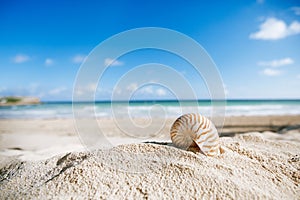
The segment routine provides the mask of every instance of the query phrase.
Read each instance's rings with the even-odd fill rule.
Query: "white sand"
[[[140,199],[144,198],[155,199],[277,199],[299,199],[300,189],[300,145],[299,141],[287,141],[277,137],[278,134],[266,132],[267,133],[252,133],[236,136],[232,138],[226,137],[221,138],[221,143],[225,150],[223,154],[215,158],[207,157],[199,153],[190,152],[178,149],[171,146],[150,144],[135,144],[118,146],[108,151],[99,150],[94,152],[73,153],[54,157],[45,161],[27,162],[22,163],[10,161],[11,166],[1,169],[2,182],[0,182],[1,198],[18,199],[72,199]],[[300,138],[299,130],[292,133],[288,133],[290,138]]]
[[[231,135],[240,132],[252,130],[278,130],[279,133],[267,131],[260,133],[256,132],[221,138],[221,142],[225,152],[217,158],[207,157],[199,153],[195,153],[178,149],[171,145],[143,144],[127,144],[138,142],[133,138],[129,138],[123,135],[108,121],[102,121],[109,140],[114,144],[123,144],[112,149],[87,152],[84,145],[82,145],[74,127],[73,121],[69,119],[35,120],[0,120],[0,199],[125,199],[139,199],[143,198],[156,199],[300,199],[300,135],[299,122],[300,116],[274,116],[272,117],[234,117],[227,119],[225,125],[226,133]],[[155,137],[153,141],[169,141],[169,128],[173,120],[169,120],[161,133]]]
[[[73,119],[9,119],[11,120],[0,119],[0,160],[6,160],[8,156],[14,156],[23,161],[34,161],[47,159],[55,155],[75,151],[83,151],[85,148],[80,139],[75,129],[75,125]],[[227,135],[233,135],[240,132],[259,131],[271,130],[276,132],[285,127],[300,125],[300,115],[296,115],[294,116],[250,116],[230,117],[226,118],[224,127],[222,130],[222,134]],[[150,140],[161,141],[170,141],[169,131],[174,119],[168,119],[164,128],[151,139],[138,139],[138,135],[134,135],[135,137],[130,137],[121,133],[117,126],[116,127],[112,120],[102,118],[97,120],[101,125],[102,130],[109,141],[114,145],[133,143]],[[289,135],[285,134],[284,136],[276,133],[277,137],[284,137],[285,140],[289,139]],[[291,135],[292,140],[298,139]],[[4,165],[0,162],[0,168]]]

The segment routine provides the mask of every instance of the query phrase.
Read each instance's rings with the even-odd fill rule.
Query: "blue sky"
[[[300,98],[300,3],[296,1],[257,0],[231,1],[105,1],[29,1],[0,0],[0,96],[15,95],[37,96],[44,100],[71,100],[74,82],[78,71],[83,60],[100,42],[120,32],[135,28],[146,27],[163,27],[178,31],[192,38],[202,45],[214,61],[219,70],[224,83],[226,95],[228,99],[269,98]],[[117,92],[132,92],[136,89],[135,98],[148,99],[168,99],[174,97],[168,89],[157,85],[149,85],[138,89],[135,79],[119,88],[114,88],[120,77],[137,65],[154,62],[161,63],[172,67],[184,76],[196,89],[197,97],[206,99],[210,97],[204,81],[200,76],[196,76],[192,66],[176,56],[166,52],[148,50],[133,52],[121,57],[113,63],[108,57],[104,62],[113,64],[101,78],[98,88],[96,84],[91,84],[88,89],[97,89],[96,99],[110,99],[113,89]]]

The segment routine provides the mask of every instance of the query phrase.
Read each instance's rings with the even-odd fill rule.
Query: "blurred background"
[[[187,35],[202,45],[214,61],[223,79],[227,99],[300,99],[300,70],[299,65],[300,45],[300,2],[291,0],[283,1],[278,0],[212,1],[205,0],[197,1],[129,1],[44,1],[32,0],[24,1],[12,0],[8,1],[0,0],[0,96],[32,96],[37,97],[44,101],[71,101],[73,85],[78,70],[85,57],[102,41],[120,32],[139,27],[162,27],[172,29]],[[193,68],[181,58],[167,52],[149,49],[130,53],[121,57],[115,61],[108,57],[103,64],[112,64],[104,75],[100,86],[91,85],[85,90],[92,90],[97,87],[96,100],[109,100],[116,82],[127,71],[140,64],[155,62],[171,66],[199,88],[197,94],[199,99],[210,99],[209,93],[202,78],[193,73]],[[139,91],[136,95],[135,99],[174,99],[168,90],[155,86],[150,86]],[[134,81],[118,89],[123,91],[137,89]]]

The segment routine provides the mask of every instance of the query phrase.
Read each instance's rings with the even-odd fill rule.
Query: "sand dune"
[[[43,161],[27,162],[10,161],[9,165],[1,170],[1,198],[19,199],[26,198],[53,199],[57,198],[74,199],[108,199],[124,198],[129,199],[143,198],[156,199],[160,198],[171,199],[212,199],[299,199],[300,189],[300,159],[299,155],[300,149],[300,141],[288,141],[279,139],[274,132],[258,133],[254,132],[233,137],[221,137],[221,144],[226,152],[215,158],[207,157],[201,154],[178,149],[169,145],[147,144],[134,144],[122,145],[109,150],[99,150],[91,152],[83,152],[63,154]],[[300,132],[291,132],[289,137],[300,138]]]

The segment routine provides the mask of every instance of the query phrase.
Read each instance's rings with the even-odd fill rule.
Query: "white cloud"
[[[107,66],[122,66],[124,63],[120,61],[109,58],[106,58],[104,61],[104,65]]]
[[[113,93],[118,94],[116,95],[120,95],[122,92],[122,90],[120,88],[116,87],[113,89]]]
[[[294,11],[295,15],[300,15],[300,7],[292,7],[291,9]]]
[[[86,58],[86,56],[82,55],[78,54],[80,55],[77,55],[72,58],[72,62],[78,64],[83,62]]]
[[[281,20],[274,18],[268,18],[267,20],[260,25],[260,28],[258,32],[252,33],[250,35],[250,39],[267,40],[276,40],[284,38],[291,35],[295,35],[300,33],[300,22],[296,21],[294,21],[289,25],[288,25],[282,20]]]
[[[94,92],[95,91],[97,87],[97,83],[92,83],[88,84],[86,89],[91,92]]]
[[[167,93],[165,89],[161,88],[157,88],[152,86],[153,85],[150,85],[146,86],[142,88],[138,91],[140,93],[138,94],[145,95],[152,95],[163,96],[167,95]]]
[[[138,89],[138,87],[137,83],[132,83],[128,85],[126,89],[131,92],[132,92]]]
[[[49,58],[48,57],[45,61],[45,65],[48,66],[49,66],[53,65],[54,61],[53,59]]]
[[[297,78],[300,79],[300,74],[299,75],[298,73]]]
[[[18,64],[26,62],[30,60],[30,57],[26,55],[22,54],[19,54],[15,56],[15,58],[14,56],[12,60],[13,62]]]
[[[282,72],[282,71],[275,69],[267,68],[263,70],[262,73],[267,76],[277,76],[283,73]]]
[[[49,94],[52,95],[56,95],[60,94],[68,89],[65,87],[57,87],[59,88],[55,88],[49,91]]]
[[[262,61],[258,62],[259,67],[260,66],[271,67],[277,67],[293,64],[294,62],[294,60],[290,58],[285,58],[283,59],[276,60],[266,61]]]
[[[126,88],[127,91],[132,92],[136,92],[136,95],[139,96],[148,96],[148,95],[152,96],[156,95],[157,96],[163,96],[167,95],[167,91],[163,88],[158,88],[157,86],[151,85],[147,85],[139,88],[137,83],[130,83]],[[117,91],[116,91],[114,92],[119,92]],[[119,93],[121,93],[120,91]]]
[[[78,86],[75,91],[74,91],[76,95],[81,96],[85,96],[89,98],[89,97],[92,93],[93,95],[95,91],[96,92],[97,87],[97,83],[89,83],[85,85]]]
[[[160,88],[156,90],[156,94],[159,96],[164,96],[168,93],[165,92],[167,91],[161,88]]]
[[[265,75],[270,76],[276,76],[281,75],[283,71],[282,70],[274,69],[275,68],[281,67],[287,65],[293,64],[294,62],[294,60],[290,58],[285,58],[283,59],[267,61],[262,61],[258,62],[258,65],[261,66],[267,67],[261,72]]]
[[[146,86],[140,89],[142,90],[138,91],[142,94],[147,94],[147,95],[151,94],[151,96],[154,92],[153,87],[148,85],[149,86]]]

